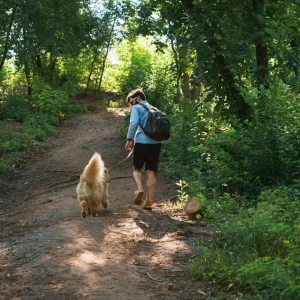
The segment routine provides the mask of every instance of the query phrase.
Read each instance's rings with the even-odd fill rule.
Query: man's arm
[[[138,110],[135,105],[134,107],[133,105],[131,112],[129,129],[128,130],[127,137],[127,141],[125,145],[125,150],[129,152],[131,149],[134,136],[138,128],[139,120],[139,115]]]
[[[138,128],[139,120],[139,115],[138,110],[136,106],[133,106],[131,111],[130,122],[130,123],[127,135],[127,140],[131,140],[133,139],[136,132]]]

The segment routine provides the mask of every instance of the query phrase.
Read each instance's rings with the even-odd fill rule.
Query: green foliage
[[[186,182],[182,180],[179,180],[176,184],[178,188],[177,192],[178,194],[178,199],[174,205],[173,206],[173,210],[178,210],[182,211],[183,210],[186,203],[189,197],[187,193],[186,194],[186,189],[188,186]]]
[[[32,128],[33,129],[39,129],[43,131],[46,135],[50,135],[55,133],[56,132],[55,125],[57,124],[58,120],[59,119],[51,115],[43,113],[37,113],[39,114],[34,114],[25,124]]]
[[[300,245],[299,233],[300,223],[300,193],[298,187],[290,188],[283,187],[271,190],[267,190],[261,193],[257,207],[243,210],[237,214],[237,208],[233,209],[235,213],[229,215],[222,205],[214,205],[216,231],[214,240],[212,244],[203,243],[198,247],[202,254],[190,265],[190,271],[193,276],[216,283],[243,289],[249,292],[260,295],[265,299],[295,299],[300,289],[299,269],[300,263],[298,252]],[[235,199],[230,200],[228,195],[227,203],[236,203]],[[223,203],[222,198],[217,201]]]
[[[0,148],[1,152],[13,152],[22,151],[26,149],[25,137],[24,136],[21,132],[15,130],[12,130],[4,132],[0,135],[1,144]]]
[[[54,89],[41,78],[39,77],[34,77],[32,85],[34,93],[33,94],[33,98],[32,103],[33,107],[41,113],[45,114],[50,115],[56,118],[60,116],[64,116],[65,115],[70,116],[85,112],[88,110],[84,105],[80,105],[74,104],[72,105],[68,104],[68,93],[63,90],[58,90]]]
[[[22,122],[28,120],[28,117],[29,119],[31,113],[30,106],[27,99],[22,95],[11,95],[3,99],[0,102],[0,120],[5,120],[10,119]]]
[[[67,92],[59,90],[55,90],[49,85],[40,77],[35,77],[32,83],[32,87],[34,92],[33,97],[33,104],[39,111],[50,114],[55,116],[59,116],[62,112],[62,108],[67,105]]]
[[[67,77],[65,81],[62,85],[64,91],[70,96],[74,96],[76,94],[78,85],[78,78],[74,75],[75,74],[67,76]]]
[[[172,43],[172,48],[175,58],[177,77],[181,78],[186,71],[192,79],[203,86],[224,116],[230,117],[234,115],[242,121],[251,118],[252,110],[247,100],[243,96],[240,89],[244,86],[257,86],[262,79],[271,83],[274,78],[280,78],[292,87],[294,91],[299,91],[299,18],[300,6],[292,2],[288,3],[284,1],[262,1],[260,5],[247,1],[194,1],[190,0],[182,1],[144,1],[139,2],[136,18],[136,32],[145,35],[152,35],[156,37],[156,45],[168,44],[160,36],[166,36]],[[263,45],[267,51],[263,55]],[[269,63],[268,67],[263,64]]]
[[[0,176],[3,177],[8,178],[13,174],[12,169],[12,160],[10,159],[4,159],[0,158]]]
[[[211,112],[209,106],[207,109],[201,108],[202,113],[197,113],[198,106],[185,99],[182,99],[177,106],[173,106],[174,114],[170,115],[171,123],[171,140],[164,143],[164,147],[162,149],[162,153],[163,159],[160,161],[165,173],[172,177],[189,179],[187,181],[189,185],[189,192],[196,195],[201,189],[201,185],[206,181],[199,180],[199,175],[202,179],[202,173],[198,161],[202,157],[198,158],[198,154],[193,151],[189,151],[190,147],[198,147],[199,143],[203,143],[208,131],[213,129],[215,125],[211,118]],[[191,181],[195,181],[195,187],[193,184]]]
[[[252,106],[254,112],[252,120],[241,123],[233,118],[230,124],[223,119],[213,102],[206,102],[196,105],[180,100],[172,118],[172,130],[171,141],[164,144],[161,164],[168,175],[186,182],[188,186],[185,192],[189,195],[203,193],[206,199],[202,212],[206,221],[216,228],[213,242],[198,241],[200,256],[190,266],[190,273],[199,280],[206,281],[223,286],[228,290],[241,290],[264,299],[295,299],[300,287],[298,250],[300,246],[299,231],[300,196],[299,187],[291,186],[299,181],[299,130],[300,110],[298,97],[282,81],[275,81],[269,90],[260,90],[259,98],[256,89],[243,90],[243,95]],[[279,182],[291,187],[276,188]]]
[[[112,100],[108,101],[108,107],[113,108],[119,108],[126,107],[127,105],[126,101],[124,100],[126,99],[120,99],[118,100]]]
[[[57,131],[54,126],[58,120],[51,116],[44,114],[32,114],[28,119],[28,120],[24,122],[22,126],[19,124],[15,125],[13,129],[5,129],[1,131],[0,136],[0,140],[1,144],[0,149],[1,152],[6,153],[18,152],[23,151],[35,145],[44,140],[45,137],[49,135],[53,134]]]
[[[59,66],[59,73],[57,76],[57,86],[68,93],[70,96],[75,94],[78,88],[85,87],[86,81],[88,74],[88,68],[90,63],[91,57],[87,53],[83,52],[77,57],[72,57],[68,56],[64,57]]]
[[[165,160],[163,164],[167,173],[187,179],[193,194],[206,188],[206,193],[212,195],[227,192],[246,196],[250,199],[258,195],[263,187],[271,186],[281,183],[289,184],[299,177],[299,163],[300,159],[299,146],[300,110],[298,98],[285,86],[280,83],[276,83],[270,89],[261,92],[264,102],[255,104],[253,96],[247,95],[256,111],[253,120],[241,124],[233,119],[232,124],[222,122],[214,108],[210,103],[205,104],[194,109],[192,105],[184,106],[184,110],[179,112],[172,120],[172,143],[166,143]]]
[[[116,75],[118,79],[120,87],[121,92],[127,93],[132,90],[138,87],[144,87],[147,78],[151,72],[151,55],[149,41],[144,39],[140,39],[133,42],[125,41],[119,46],[120,56],[120,65],[117,71]]]
[[[25,97],[21,95],[14,95],[2,99],[1,107],[0,120],[3,120],[0,125],[0,153],[1,157],[0,164],[0,177],[9,178],[13,173],[13,165],[18,159],[18,153],[22,152],[37,145],[44,140],[46,136],[53,134],[56,132],[55,126],[58,120],[57,116],[52,115],[48,113],[37,112],[33,110],[31,105]]]
[[[119,138],[123,140],[126,140],[127,132],[128,132],[128,128],[130,120],[130,114],[126,114],[124,118],[124,123],[123,125],[118,127],[118,129],[117,133]]]
[[[13,167],[14,163],[18,160],[18,154],[26,150],[36,146],[45,139],[48,135],[54,134],[56,131],[55,127],[49,123],[49,116],[38,115],[37,116],[33,116],[21,126],[17,126],[12,130],[7,129],[1,130],[0,135],[0,152],[1,156],[0,163],[0,177],[8,178],[13,175]],[[53,122],[54,120],[50,121]]]
[[[69,117],[81,114],[87,112],[87,106],[79,104],[66,104],[68,105],[63,105],[61,109],[61,115]]]
[[[174,72],[171,67],[172,65],[172,57],[169,51],[166,50],[164,53],[160,52],[156,52],[153,56],[150,76],[147,77],[145,84],[145,90],[147,94],[147,98],[151,104],[165,112],[169,114],[173,112],[174,108],[174,103],[176,103],[180,100],[176,98],[176,76]]]

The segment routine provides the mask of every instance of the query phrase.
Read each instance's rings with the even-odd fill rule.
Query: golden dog
[[[80,180],[77,186],[76,191],[79,202],[81,206],[81,215],[84,219],[89,212],[93,217],[97,216],[97,212],[101,203],[104,208],[108,208],[108,182],[109,178],[107,170],[104,165],[104,163],[99,153],[95,152],[89,162],[84,169],[84,170],[80,177]]]

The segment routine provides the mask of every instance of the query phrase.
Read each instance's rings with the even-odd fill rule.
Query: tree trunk
[[[36,60],[34,55],[32,55],[31,58],[32,71],[33,75],[34,76],[38,75],[37,65],[36,64]]]
[[[222,55],[216,55],[215,57],[214,64],[219,71],[221,78],[220,86],[222,86],[225,82],[223,95],[226,95],[226,101],[229,103],[230,107],[229,109],[230,113],[234,115],[241,120],[249,119],[252,111],[251,107],[248,105],[238,89],[235,84],[234,76],[228,67],[226,63],[225,57]],[[225,102],[225,97],[224,100]]]
[[[298,59],[293,59],[292,67],[294,72],[294,74],[296,78],[299,78],[299,72],[298,63]],[[296,58],[298,58],[298,50],[299,52],[297,45],[297,41],[294,39],[293,39],[290,44],[291,47],[293,51]]]
[[[27,83],[27,94],[30,99],[32,95],[32,93],[31,80],[29,64],[28,61],[25,61],[24,63],[24,67],[25,75]]]
[[[37,72],[39,76],[40,77],[44,77],[44,73],[43,71],[41,58],[39,54],[37,54],[36,57],[36,64]]]
[[[257,71],[257,75],[258,87],[261,88],[259,87],[269,88],[269,81],[268,54],[268,50],[267,45],[263,44],[261,37],[260,40],[257,41],[256,46],[256,51]],[[263,16],[264,14],[264,0],[253,0],[253,8],[255,13],[260,15]],[[264,25],[260,24],[259,29],[260,31],[264,31]]]
[[[198,85],[194,83],[192,86],[191,92],[191,96],[190,96],[192,101],[194,101],[198,102],[200,99],[200,84]]]
[[[96,60],[98,56],[98,49],[95,50],[95,51],[93,60],[91,65],[89,74],[86,85],[85,94],[87,94],[87,90],[88,91],[91,78],[91,76],[94,70],[94,65]]]
[[[191,77],[191,93],[190,97],[192,101],[198,102],[200,99],[201,81],[201,72],[200,67],[198,67],[194,70],[194,73]]]
[[[56,55],[53,60],[53,54],[50,54],[50,72],[49,81],[51,86],[53,82],[53,76],[57,60],[57,59]]]
[[[189,86],[190,78],[188,73],[186,72],[184,72],[183,77],[183,82],[182,89],[184,98],[189,99]]]
[[[172,40],[171,38],[171,46],[173,53],[175,62],[176,72],[176,95],[177,93],[176,97],[177,101],[175,102],[178,102],[178,98],[179,100],[181,95],[180,90],[180,66],[179,61],[178,54],[175,47],[173,38]]]
[[[98,70],[95,72],[97,73],[96,76],[96,81],[94,87],[94,95],[93,93],[94,99],[96,99],[96,93],[98,89],[99,85],[98,86],[98,81],[100,78],[101,73],[101,69],[99,67]]]
[[[241,120],[249,119],[252,111],[251,107],[248,105],[238,89],[235,84],[235,79],[233,74],[227,65],[226,58],[222,55],[217,53],[222,52],[219,45],[216,41],[214,34],[214,30],[215,26],[211,23],[205,23],[205,32],[206,38],[214,52],[214,59],[213,64],[218,73],[218,75],[214,83],[218,86],[215,88],[220,90],[220,95],[223,95],[223,102],[221,96],[218,105],[222,110],[225,100],[230,106],[228,113],[234,115]],[[193,11],[194,5],[193,0],[181,0],[182,5],[189,15],[193,18],[195,22],[199,22],[198,15],[194,15]],[[197,49],[197,56],[201,57],[200,49]]]
[[[4,64],[7,57],[7,55],[9,48],[9,42],[10,36],[12,29],[12,27],[16,12],[18,6],[16,5],[15,5],[12,12],[9,25],[6,34],[6,36],[4,44],[4,48],[1,60],[0,61],[0,72],[2,69]]]
[[[24,70],[27,83],[27,94],[29,99],[31,99],[32,94],[31,77],[30,71],[29,60],[26,59],[23,61],[24,65]],[[24,43],[27,40],[26,35],[26,31],[24,27],[22,28]]]
[[[100,93],[100,91],[103,78],[104,71],[106,60],[108,55],[109,47],[111,46],[107,46],[106,52],[104,57],[102,61],[102,63],[100,69],[100,74],[99,81],[97,89]]]
[[[100,92],[102,82],[103,78],[104,71],[107,58],[109,50],[111,46],[112,41],[112,37],[115,26],[115,25],[117,18],[117,12],[116,10],[112,26],[109,34],[109,38],[108,41],[105,55],[103,59],[101,69],[99,81],[98,88],[97,90]]]

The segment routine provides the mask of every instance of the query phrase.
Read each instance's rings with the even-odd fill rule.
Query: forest
[[[49,136],[54,135],[59,119],[87,113],[89,107],[83,102],[86,96],[98,99],[103,92],[114,96],[114,100],[105,100],[108,107],[126,107],[125,97],[133,88],[142,87],[149,102],[168,114],[172,125],[171,139],[164,142],[161,163],[164,175],[177,181],[180,201],[176,207],[181,210],[190,194],[200,198],[203,208],[201,220],[214,229],[213,239],[209,241],[198,240],[199,254],[188,266],[190,278],[236,296],[246,293],[254,299],[299,299],[300,289],[300,0],[172,0],[63,0],[0,0],[0,168],[1,188],[9,184],[24,151],[40,145]],[[119,128],[120,138],[125,140],[127,128]],[[75,103],[72,99],[81,96],[82,103]],[[220,295],[218,299],[230,299]]]

